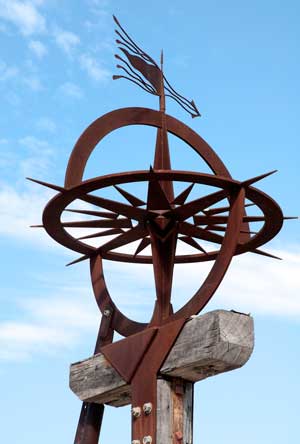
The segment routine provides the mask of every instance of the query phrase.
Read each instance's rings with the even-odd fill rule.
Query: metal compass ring
[[[137,172],[128,172],[95,178],[82,182],[81,184],[55,196],[46,206],[43,215],[43,225],[50,236],[63,245],[73,250],[85,255],[92,255],[97,253],[97,248],[86,244],[77,240],[70,235],[61,224],[61,215],[65,208],[73,201],[88,193],[110,186],[136,182],[148,181],[151,174],[147,171],[139,171]],[[249,186],[245,188],[246,197],[259,207],[265,216],[265,221],[263,226],[260,231],[243,244],[239,244],[236,249],[235,254],[240,254],[257,248],[272,239],[279,231],[282,225],[283,216],[280,208],[275,201],[258,189]],[[171,171],[160,171],[153,173],[158,180],[169,180],[202,184],[220,188],[228,191],[228,195],[242,186],[242,183],[229,178],[201,173],[170,170]],[[107,251],[101,254],[102,258],[110,260],[139,263],[152,263],[151,256],[138,256],[134,257],[130,254]],[[182,263],[206,261],[216,259],[219,251],[210,251],[206,255],[202,254],[178,255],[175,259],[175,263]]]

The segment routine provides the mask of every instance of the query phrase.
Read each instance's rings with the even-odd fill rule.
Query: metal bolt
[[[143,411],[145,415],[149,415],[152,411],[152,403],[148,402],[150,403],[145,403],[143,406]]]
[[[108,309],[105,309],[103,313],[103,314],[105,317],[109,317],[111,313],[112,312]]]
[[[133,407],[132,410],[132,416],[135,418],[137,418],[141,416],[141,408],[139,407]]]
[[[151,444],[152,442],[152,437],[150,436],[144,436],[143,439],[143,444]]]
[[[141,444],[140,441],[141,440],[134,440],[133,439],[132,444]]]
[[[176,440],[179,441],[183,440],[183,435],[181,431],[177,431],[175,434]]]

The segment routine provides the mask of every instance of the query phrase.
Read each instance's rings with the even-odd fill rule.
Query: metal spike
[[[195,226],[186,222],[181,222],[179,225],[179,233],[185,235],[189,237],[193,237],[215,243],[220,244],[222,244],[223,240],[223,237],[217,234],[203,229]]]
[[[205,228],[205,230],[214,231],[226,232],[227,228],[219,225],[207,225]],[[240,233],[245,234],[257,234],[257,232],[249,231],[250,230],[245,230],[241,229],[240,232]]]
[[[230,206],[226,206],[222,207],[203,210],[203,213],[208,216],[210,216],[218,214],[229,211],[230,210]],[[245,207],[255,206],[255,204],[251,203],[247,204],[246,203],[244,207],[247,208]]]
[[[66,265],[66,266],[70,266],[80,262],[86,260],[90,258],[90,256],[86,255],[84,255],[75,260],[67,264]]]
[[[93,220],[75,221],[63,222],[60,224],[64,227],[71,228],[131,228],[132,226],[131,220],[129,219],[121,218],[123,219],[119,219],[109,220],[110,219],[103,220],[97,219],[99,220]]]
[[[129,243],[133,242],[143,237],[147,234],[146,227],[145,229],[143,225],[138,225],[133,228],[120,235],[109,241],[100,247],[99,250],[100,253],[104,252],[104,253],[110,250],[115,249],[128,244]]]
[[[178,205],[182,205],[184,204],[192,189],[194,185],[194,183],[193,183],[181,193],[176,197],[172,203],[173,204]]]
[[[225,232],[227,228],[225,226],[215,225],[207,225],[205,228],[205,230],[210,231],[218,231]]]
[[[116,185],[114,185],[114,188],[129,202],[134,206],[136,207],[138,206],[145,205],[145,202],[133,195]]]
[[[149,238],[146,237],[142,239],[136,250],[134,254],[134,258],[135,257],[148,246],[149,246],[151,242]]]
[[[107,230],[91,234],[77,238],[77,240],[91,239],[94,238],[99,237],[108,236],[116,234],[122,234],[124,231],[121,229],[109,229],[111,230]]]
[[[151,177],[149,183],[148,189],[147,204],[147,209],[150,210],[169,210],[171,209],[169,201],[163,189],[162,188],[160,183],[153,174],[153,178]],[[151,176],[154,172],[151,166],[150,165],[150,170]]]
[[[179,239],[184,242],[193,247],[201,251],[205,254],[208,254],[206,250],[200,245],[191,237],[187,236],[183,236],[185,237],[180,237]]]
[[[65,188],[59,186],[35,179],[27,177],[25,178],[30,181],[41,185],[47,187],[56,191],[62,192],[65,191]]]
[[[80,210],[70,209],[66,209],[65,212],[68,212],[82,214],[88,215],[101,217],[109,219],[117,219],[118,215],[118,214],[111,212],[105,212],[89,210]]]
[[[257,182],[277,172],[279,170],[274,170],[272,171],[255,177],[242,182],[242,185],[245,186],[249,186],[256,182]]]
[[[228,196],[228,190],[221,190],[208,195],[187,203],[173,210],[177,216],[179,220],[185,220],[201,211],[206,208],[222,200]]]
[[[84,196],[79,197],[79,199],[86,202],[96,206],[113,212],[117,214],[120,214],[129,218],[139,220],[143,220],[146,214],[146,210],[139,208],[133,207],[129,205],[122,203],[103,198],[91,194],[87,194]]]
[[[208,225],[225,224],[227,223],[229,216],[197,216],[197,215],[193,217],[195,225]],[[263,222],[265,221],[265,217],[263,216],[244,216],[243,218],[243,222]]]
[[[255,250],[250,250],[250,252],[265,256],[270,258],[279,259],[277,260],[282,260],[282,258],[276,256],[266,252],[258,249],[253,249]]]

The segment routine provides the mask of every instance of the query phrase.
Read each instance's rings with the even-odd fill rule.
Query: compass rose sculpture
[[[117,43],[122,54],[116,56],[121,74],[113,77],[126,79],[159,98],[159,110],[136,107],[132,107],[115,110],[97,119],[82,134],[75,145],[67,167],[64,186],[53,185],[37,180],[33,180],[58,192],[45,207],[42,226],[53,239],[68,248],[80,254],[71,264],[84,260],[89,260],[93,289],[102,317],[95,353],[101,352],[131,386],[133,406],[149,403],[156,406],[156,379],[161,366],[187,319],[200,312],[213,296],[224,276],[233,256],[248,252],[274,257],[259,248],[280,232],[284,219],[281,209],[273,199],[252,185],[272,173],[241,181],[233,179],[221,160],[209,145],[194,131],[176,118],[166,114],[166,98],[173,99],[194,118],[200,115],[194,102],[188,100],[174,89],[166,78],[163,69],[163,56],[159,65],[135,43],[114,16],[117,27]],[[108,135],[115,130],[130,125],[146,125],[157,129],[153,166],[146,170],[123,172],[83,180],[85,167],[94,149]],[[156,293],[154,309],[147,324],[134,321],[125,316],[115,304],[106,287],[103,270],[103,259],[114,261],[153,265]],[[173,272],[175,264],[198,262],[206,262],[213,261],[212,269],[197,291],[183,307],[174,312],[171,301]],[[167,134],[173,134],[183,141],[203,159],[211,170],[210,174],[192,171],[172,170]],[[84,403],[75,440],[77,444],[97,444],[104,406]],[[132,429],[133,441],[138,442],[140,435],[150,438],[155,443],[155,413],[151,416],[146,416],[138,423],[133,420]],[[144,197],[128,192],[127,185],[145,183],[147,191]],[[102,194],[112,189],[120,195],[118,200],[109,199]],[[124,340],[112,343],[114,330],[124,336]],[[179,252],[179,242],[188,245],[190,249],[186,254]],[[200,189],[210,189],[208,194],[189,197]],[[80,238],[73,235],[72,228],[80,228],[82,232]],[[182,191],[176,195],[174,191],[174,184],[182,186]],[[65,219],[71,212],[75,220]],[[250,215],[246,215],[249,205],[252,211]],[[252,227],[259,222],[259,231]],[[135,242],[134,251],[128,247]]]

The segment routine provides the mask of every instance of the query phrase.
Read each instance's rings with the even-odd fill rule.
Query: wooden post
[[[170,380],[158,379],[157,390],[157,399],[158,403],[157,408],[157,444],[192,444],[193,440],[193,383],[177,378]]]

